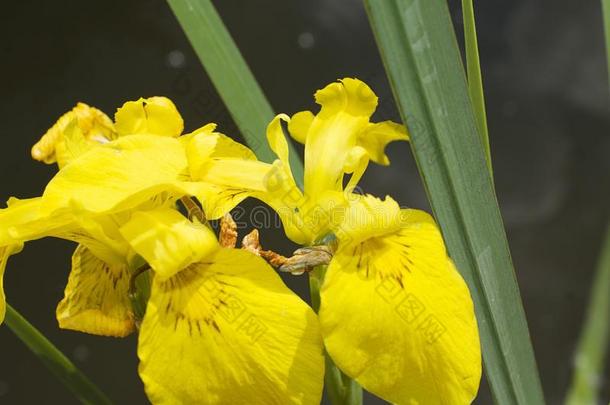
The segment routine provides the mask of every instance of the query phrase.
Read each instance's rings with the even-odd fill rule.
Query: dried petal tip
[[[299,275],[312,270],[316,266],[329,264],[333,256],[331,248],[325,245],[320,245],[316,246],[308,247],[298,249],[295,251],[293,256],[289,258],[279,267],[279,271],[284,272],[288,272],[294,275]]]
[[[64,114],[41,138],[31,149],[31,155],[33,159],[49,164],[57,162],[61,168],[75,158],[97,144],[106,143],[116,137],[113,123],[102,111],[79,102],[72,110]]]
[[[260,257],[261,246],[259,240],[259,233],[256,228],[249,233],[242,239],[242,249],[246,250]]]
[[[219,242],[222,247],[230,248],[234,248],[236,246],[238,234],[237,231],[237,225],[233,219],[230,213],[226,213],[220,222],[221,226],[219,236]]]

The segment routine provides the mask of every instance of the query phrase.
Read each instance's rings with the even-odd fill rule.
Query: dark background
[[[582,320],[601,239],[608,216],[610,181],[610,148],[607,81],[599,1],[486,1],[475,2],[496,184],[546,396],[550,404],[560,403],[569,384],[574,349]],[[4,2],[0,21],[1,87],[0,201],[12,196],[29,197],[38,196],[56,169],[29,160],[29,149],[39,136],[78,101],[84,101],[112,115],[123,102],[143,96],[166,95],[173,99],[185,118],[187,131],[214,120],[222,131],[238,138],[239,134],[166,4],[159,0],[118,2],[34,1]],[[274,108],[287,113],[314,108],[312,92],[339,77],[354,76],[366,80],[381,98],[376,120],[398,118],[384,72],[362,5],[358,0],[285,2],[228,0],[215,3]],[[59,239],[29,243],[24,253],[11,258],[5,279],[8,301],[49,337],[118,403],[147,403],[137,373],[136,336],[120,340],[58,330],[54,314],[66,282],[73,245]],[[5,326],[0,327],[0,404],[75,403],[72,397]],[[365,191],[382,196],[389,193],[404,205],[430,210],[407,143],[390,145],[391,168],[370,167],[362,184]],[[280,242],[278,232],[262,235],[267,246],[289,253],[290,245]],[[462,32],[459,2],[449,1],[459,36]],[[306,290],[305,277],[288,279],[290,285],[302,293]],[[482,384],[478,403],[491,403],[488,386]],[[609,400],[607,370],[602,382],[605,403]],[[366,403],[382,403],[370,397]]]

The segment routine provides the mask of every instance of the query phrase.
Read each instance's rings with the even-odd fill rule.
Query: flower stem
[[[61,352],[44,336],[20,314],[7,303],[6,312],[5,323],[15,334],[45,365],[83,404],[112,404],[112,401],[96,386]]]
[[[334,363],[330,356],[325,351],[325,361],[326,365],[325,378],[325,389],[330,400],[333,405],[362,405],[362,400],[363,396],[362,389],[357,382],[344,374]],[[317,266],[309,274],[309,279],[310,293],[313,310],[317,313],[320,307],[320,289],[322,285],[326,271],[326,266]]]

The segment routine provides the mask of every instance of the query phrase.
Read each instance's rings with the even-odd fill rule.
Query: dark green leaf
[[[410,131],[413,151],[435,215],[440,224],[451,256],[470,287],[475,304],[481,336],[486,373],[496,402],[503,404],[543,404],[544,400],[525,316],[502,221],[487,164],[485,148],[479,136],[454,30],[446,3],[442,0],[365,0],[371,24],[403,119]]]

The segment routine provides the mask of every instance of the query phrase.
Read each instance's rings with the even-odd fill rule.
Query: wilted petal
[[[116,138],[113,122],[103,112],[84,103],[78,103],[72,110],[64,114],[41,138],[32,148],[32,158],[50,164],[57,161],[59,167],[63,167],[72,160],[92,147],[109,141]]]

